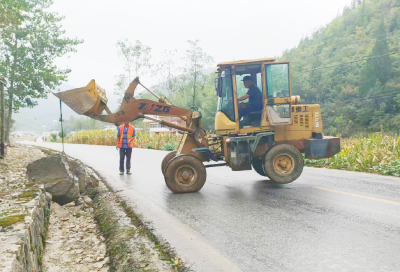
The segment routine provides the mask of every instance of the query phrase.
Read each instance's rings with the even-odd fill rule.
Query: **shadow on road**
[[[254,183],[253,188],[255,187],[258,189],[288,189],[287,185],[283,184],[279,184],[274,182],[270,180],[259,180]]]

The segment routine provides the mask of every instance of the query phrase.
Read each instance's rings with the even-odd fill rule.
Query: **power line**
[[[342,45],[350,45],[357,44],[370,43],[375,42],[373,41],[379,42],[387,40],[395,39],[396,38],[400,38],[400,36],[394,35],[383,34],[375,36],[374,36],[367,40],[360,40],[352,42],[344,42],[333,44],[327,44],[325,45],[325,41],[324,44],[324,46],[331,46],[333,48],[335,48]],[[315,52],[316,54],[317,49],[313,49],[315,50],[312,50],[312,54],[301,56],[304,58],[313,57],[311,56],[316,56]],[[377,39],[378,37],[382,37],[380,36],[388,36],[382,39],[378,40]],[[352,35],[350,35],[345,38],[348,38]]]
[[[394,52],[388,53],[383,55],[367,57],[357,60],[346,62],[341,63],[333,65],[328,66],[324,66],[313,69],[300,72],[292,72],[292,74],[302,74],[312,72],[318,70],[331,68],[347,64],[350,64],[363,61],[379,58],[380,58],[391,55],[398,54],[400,53],[400,51],[396,51]]]
[[[361,43],[375,42],[373,41],[379,42],[387,40],[391,40],[392,39],[400,37],[398,36],[391,36],[386,34],[382,34],[371,38],[367,40],[360,40],[348,43],[346,42],[336,44],[332,45],[332,47],[336,47],[342,45],[363,44]],[[384,35],[388,36],[388,37],[383,38],[379,40],[376,39],[381,36],[386,36]]]
[[[360,43],[367,42],[367,41],[363,41],[359,40],[358,42],[346,43],[348,42],[342,42],[331,45],[333,47],[345,44],[349,44]],[[367,37],[371,39],[369,41],[372,41],[377,38],[383,36],[391,36],[390,34],[384,33],[386,34],[375,35],[377,36]],[[343,38],[348,38],[353,35],[349,35]],[[391,38],[386,38],[382,40],[390,39]]]
[[[367,100],[372,100],[386,98],[393,98],[395,94],[400,94],[400,92],[398,91],[394,91],[387,93],[383,93],[378,95],[366,98],[362,98],[360,99],[354,98],[356,101],[352,102],[345,102],[346,105],[354,105],[357,103],[355,102],[359,102]]]
[[[398,91],[394,91],[396,92],[391,92],[378,95],[367,98],[363,98],[358,100],[358,101],[371,100],[385,98],[393,98],[394,95],[399,94],[400,94],[400,92]]]

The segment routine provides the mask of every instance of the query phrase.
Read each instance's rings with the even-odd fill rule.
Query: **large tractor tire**
[[[171,151],[173,152],[168,153],[164,158],[161,165],[161,169],[163,174],[165,175],[165,170],[167,165],[171,159],[175,157],[177,152],[175,151]]]
[[[255,171],[262,176],[267,177],[267,176],[264,170],[263,165],[263,161],[262,159],[252,158],[252,166]]]
[[[204,185],[206,180],[206,169],[202,162],[197,158],[193,156],[189,155],[181,155],[170,160],[166,167],[165,172],[165,181],[167,186],[172,192],[177,193],[190,193],[199,191]]]
[[[264,167],[266,175],[273,181],[277,183],[284,184],[290,183],[297,179],[301,174],[303,170],[304,166],[303,159],[300,152],[294,147],[290,145],[284,144],[273,146],[264,157]]]

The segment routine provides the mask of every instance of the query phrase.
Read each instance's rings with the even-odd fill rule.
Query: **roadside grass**
[[[373,173],[400,177],[400,137],[396,137],[382,133],[374,133],[364,137],[357,137],[341,139],[341,152],[329,159],[311,160],[305,159],[305,165],[313,167],[321,167],[344,170]],[[178,146],[182,135],[163,133],[150,135],[149,133],[138,131],[135,139],[134,146],[138,148],[142,148],[162,150],[175,150]],[[101,145],[109,145],[114,146],[116,143],[116,131],[112,130],[105,131],[101,130],[91,130],[70,134],[65,138],[65,142],[69,143]]]

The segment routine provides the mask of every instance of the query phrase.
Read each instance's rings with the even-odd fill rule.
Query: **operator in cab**
[[[237,101],[242,101],[248,98],[249,99],[247,105],[243,108],[239,108],[239,120],[244,116],[248,115],[249,113],[254,112],[261,111],[263,107],[263,98],[262,93],[258,87],[254,84],[252,79],[251,76],[245,76],[242,81],[243,81],[245,87],[248,88],[248,92],[243,96],[238,98]]]

